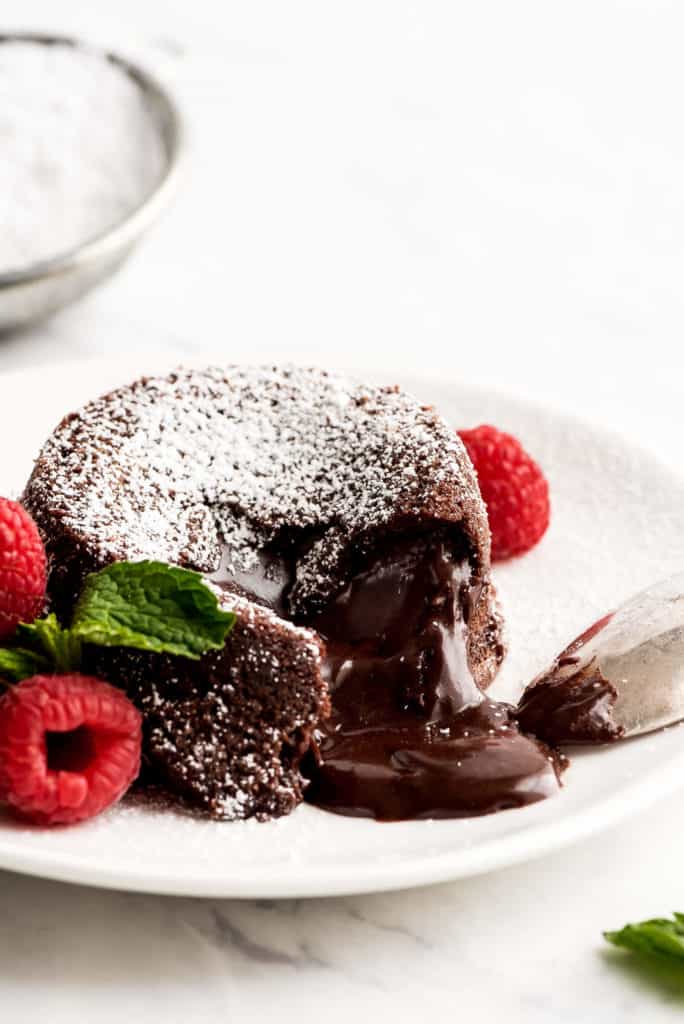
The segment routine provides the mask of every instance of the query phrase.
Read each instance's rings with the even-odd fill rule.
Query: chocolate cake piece
[[[395,388],[377,388],[315,369],[230,367],[179,371],[161,378],[146,378],[111,392],[64,419],[44,445],[22,499],[41,529],[50,561],[49,592],[55,609],[66,620],[86,574],[116,560],[157,559],[200,571],[222,588],[224,605],[236,611],[238,622],[223,651],[196,662],[126,651],[98,652],[98,671],[127,688],[146,715],[146,758],[159,781],[217,818],[267,817],[287,812],[302,796],[299,762],[314,724],[329,711],[328,696],[321,676],[322,642],[303,625],[314,620],[378,552],[439,530],[443,543],[468,562],[467,652],[470,671],[478,687],[488,686],[503,655],[499,620],[489,575],[490,545],[487,519],[472,466],[457,433],[434,412]]]
[[[128,649],[90,648],[86,653],[86,670],[124,687],[144,714],[145,770],[153,782],[217,819],[235,819],[254,816],[263,820],[289,813],[303,798],[303,780],[298,768],[308,746],[313,725],[329,710],[328,698],[320,675],[321,643],[314,633],[294,626],[252,601],[226,593],[221,604],[236,614],[237,620],[222,650],[205,655],[199,662]]]

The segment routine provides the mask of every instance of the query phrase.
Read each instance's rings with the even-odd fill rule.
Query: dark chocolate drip
[[[623,737],[625,730],[614,721],[613,708],[618,695],[616,689],[602,674],[597,666],[590,665],[569,676],[557,676],[553,669],[523,693],[516,715],[520,728],[537,736],[552,745],[575,744],[597,744],[616,741]]]
[[[601,632],[612,619],[611,613],[599,620],[568,646],[558,657],[550,669],[532,683],[524,692],[518,706],[517,717],[520,727],[553,745],[576,744],[599,744],[617,741],[624,737],[624,728],[615,721],[613,712],[618,695],[616,688],[602,673],[595,658],[582,666],[582,649]]]
[[[442,539],[417,541],[402,550],[383,554],[369,569],[357,576],[323,613],[308,623],[325,637],[328,653],[326,670],[334,707],[330,718],[320,725],[314,753],[303,768],[312,779],[304,797],[310,802],[338,813],[388,820],[472,816],[533,803],[557,791],[563,760],[546,746],[518,731],[511,706],[487,700],[473,681],[468,665],[463,607],[469,604],[469,563],[464,557],[456,559]]]

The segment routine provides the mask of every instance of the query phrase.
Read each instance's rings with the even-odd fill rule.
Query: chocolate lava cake
[[[49,593],[53,608],[66,623],[85,576],[113,561],[155,559],[200,571],[220,592],[222,605],[238,617],[224,649],[194,660],[121,649],[91,651],[93,670],[124,687],[144,713],[146,775],[158,785],[217,819],[268,818],[288,813],[303,798],[306,772],[322,806],[334,806],[330,780],[317,781],[331,729],[330,706],[351,648],[369,664],[393,665],[398,683],[370,673],[376,689],[389,693],[369,714],[391,716],[408,708],[426,735],[446,734],[445,716],[466,707],[475,734],[489,744],[500,711],[481,694],[496,673],[503,651],[490,571],[490,531],[474,472],[458,435],[435,412],[394,387],[373,387],[315,369],[234,367],[179,371],[119,388],[65,418],[44,445],[22,498],[42,533],[50,563]],[[553,786],[547,753],[531,743],[516,768],[517,797],[501,801],[495,793],[486,808],[467,796],[464,814],[536,800]],[[445,636],[460,636],[459,689],[445,683],[447,663],[456,656],[440,643]],[[393,750],[390,788],[406,770],[407,752]],[[338,802],[343,812],[382,815],[376,806],[346,809],[359,796],[349,793]],[[542,781],[540,795],[521,796],[530,772]],[[354,715],[367,702],[354,680]],[[345,753],[333,776],[350,778]],[[508,720],[501,726],[527,743]]]

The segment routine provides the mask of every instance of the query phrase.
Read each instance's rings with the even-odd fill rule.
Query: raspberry
[[[21,621],[32,621],[41,614],[45,600],[46,580],[46,560],[45,551],[35,523],[19,503],[0,497],[0,637],[12,634]]]
[[[533,547],[546,532],[550,518],[550,505],[548,484],[539,465],[527,454],[516,438],[489,425],[483,425],[474,429],[459,432],[477,473],[483,499],[487,507],[492,538],[492,560],[500,560],[524,553]]]
[[[0,796],[22,817],[43,825],[72,823],[94,816],[120,798],[138,774],[141,749],[141,714],[121,691],[98,679],[78,674],[57,676],[35,676],[9,688],[0,700]]]

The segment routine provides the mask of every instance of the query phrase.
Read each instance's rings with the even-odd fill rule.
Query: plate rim
[[[303,882],[301,874],[289,885],[287,875],[277,875],[269,868],[270,875],[239,868],[239,883],[221,885],[195,877],[191,883],[184,875],[164,871],[153,883],[145,872],[127,869],[123,872],[103,865],[94,870],[91,859],[70,856],[55,864],[55,856],[34,851],[27,857],[5,850],[0,839],[0,869],[23,875],[101,889],[166,896],[232,899],[279,899],[335,897],[387,892],[417,888],[479,876],[541,859],[552,853],[609,830],[625,820],[665,799],[683,786],[677,767],[684,769],[683,752],[662,763],[659,770],[629,789],[629,801],[624,793],[616,794],[590,809],[549,825],[537,825],[488,844],[484,854],[476,847],[471,850],[420,857],[387,868],[385,863],[373,863],[359,867],[345,866],[343,880],[330,881],[331,867],[317,868],[307,865],[307,879]],[[455,856],[467,864],[454,869]],[[378,822],[378,827],[391,828],[394,823]]]
[[[272,866],[255,870],[242,866],[227,871],[225,884],[196,875],[190,881],[187,875],[163,869],[153,878],[148,870],[115,868],[103,862],[94,867],[92,858],[35,850],[24,853],[0,834],[0,869],[25,875],[104,889],[186,897],[217,898],[307,898],[383,892],[418,887],[479,875],[535,860],[616,826],[622,821],[668,797],[684,786],[684,750],[668,756],[646,776],[584,810],[577,810],[557,821],[539,823],[471,848],[412,857],[405,861],[345,865],[342,872],[333,865],[306,866],[306,874],[274,871]],[[514,405],[576,425],[648,461],[676,487],[684,487],[684,474],[651,448],[612,428],[571,411],[566,407],[498,387],[488,387],[480,380],[457,376],[453,371],[440,378],[430,373],[399,369],[393,372],[404,388],[410,380],[439,392],[451,382],[475,396]],[[98,371],[127,369],[136,360],[140,375],[140,363],[149,359],[131,358],[82,359],[53,364],[55,371],[98,375]],[[0,391],[11,380],[29,379],[50,370],[49,364],[38,367],[23,367],[0,373]],[[174,365],[207,365],[218,354],[209,352],[173,360]],[[365,369],[343,367],[345,373],[361,376],[383,372],[381,368],[368,365]],[[162,353],[150,352],[149,362],[157,361],[160,373],[173,362]],[[391,829],[394,823],[376,823],[378,827]]]

